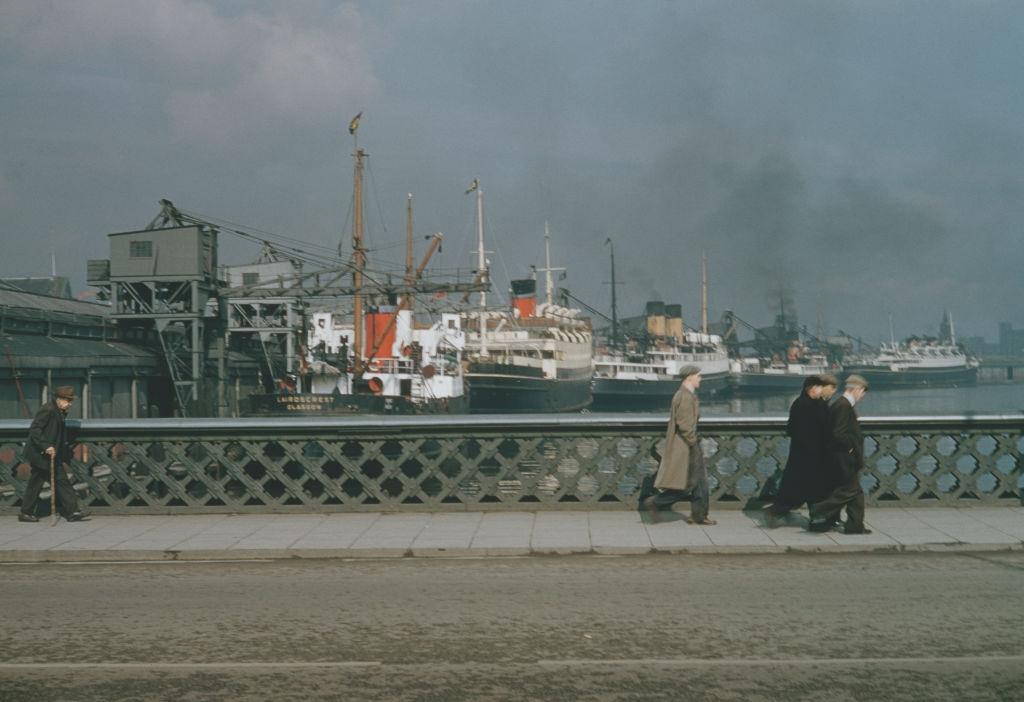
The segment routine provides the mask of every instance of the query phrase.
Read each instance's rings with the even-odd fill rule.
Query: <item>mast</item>
[[[553,299],[554,283],[552,273],[555,271],[564,271],[565,267],[552,267],[550,257],[550,237],[549,224],[545,220],[545,267],[539,270],[545,271],[546,293],[546,301],[548,306],[553,305]]]
[[[702,251],[701,274],[701,311],[702,333],[706,335],[708,332],[708,296],[707,273],[707,262],[706,251]]]
[[[486,262],[484,244],[483,211],[483,192],[479,185],[479,179],[475,179],[472,184],[476,192],[478,247],[478,275],[482,284],[487,278]],[[486,357],[488,353],[486,342],[487,321],[486,314],[486,292],[481,291],[480,296],[479,325],[480,347],[480,356]]]
[[[353,233],[354,264],[353,268],[354,340],[353,365],[354,375],[358,377],[362,374],[363,310],[363,296],[362,292],[363,276],[365,265],[365,249],[363,243],[363,207],[362,184],[365,152],[360,148],[356,148],[355,157]]]
[[[619,345],[619,338],[617,314],[616,283],[615,266],[614,249],[614,245],[609,236],[608,243],[610,246],[611,272],[611,301],[612,323],[612,348],[617,349]]]
[[[889,314],[890,337],[890,341],[894,350],[896,346],[893,319],[893,315],[891,311]]]
[[[413,273],[413,212],[412,205],[413,197],[410,192],[407,197],[407,215],[406,238],[406,262],[405,269],[407,282],[411,282],[411,277]]]

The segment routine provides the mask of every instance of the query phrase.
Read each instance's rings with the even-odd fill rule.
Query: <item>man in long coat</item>
[[[813,375],[806,379],[800,396],[792,403],[787,424],[787,434],[790,438],[789,455],[774,502],[763,510],[767,526],[775,526],[778,519],[805,503],[812,504],[826,497],[835,486],[829,481],[828,444],[830,433],[828,414],[828,401],[833,395],[839,382],[832,374]]]
[[[31,472],[22,500],[19,522],[39,522],[34,514],[36,503],[43,484],[50,481],[51,458],[55,464],[55,485],[51,485],[51,490],[56,490],[56,504],[58,512],[69,522],[87,520],[87,515],[79,510],[77,498],[63,465],[72,459],[65,421],[66,412],[74,401],[74,389],[70,385],[56,388],[53,401],[43,405],[33,419],[24,453],[31,466]]]
[[[694,524],[713,525],[716,521],[708,517],[709,495],[704,459],[697,432],[697,424],[699,417],[699,403],[696,394],[701,382],[700,367],[689,365],[680,370],[681,384],[673,398],[663,453],[654,485],[660,492],[645,499],[644,505],[650,514],[652,521],[657,522],[659,510],[668,509],[676,502],[686,499],[691,501],[691,514],[687,521]]]
[[[831,432],[829,444],[830,457],[838,485],[826,498],[812,505],[810,512],[811,519],[810,530],[822,532],[832,529],[838,522],[841,510],[845,507],[846,513],[845,534],[868,534],[872,532],[864,526],[865,504],[864,494],[859,480],[864,464],[863,434],[860,428],[855,406],[861,402],[868,388],[868,383],[862,376],[854,374],[846,378],[844,394],[831,405],[829,411],[829,420]]]

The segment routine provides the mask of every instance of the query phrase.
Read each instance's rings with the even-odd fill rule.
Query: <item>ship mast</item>
[[[545,272],[546,292],[546,301],[548,306],[553,305],[553,295],[554,285],[552,273],[555,271],[564,271],[565,267],[552,267],[550,257],[550,237],[549,224],[545,220],[545,266],[542,270]]]
[[[407,282],[411,282],[411,278],[414,269],[413,256],[413,209],[412,205],[413,201],[413,196],[410,192],[407,197],[407,212],[406,235],[406,262],[405,269]]]
[[[482,284],[487,278],[486,262],[484,244],[483,211],[483,192],[479,185],[479,179],[474,179],[472,189],[476,190],[478,248],[478,276]],[[480,356],[485,358],[488,354],[486,342],[487,321],[486,308],[486,291],[481,291],[480,296],[479,325],[480,349]]]
[[[701,274],[701,311],[702,333],[706,335],[708,332],[708,296],[707,273],[707,262],[706,251],[702,251]]]
[[[363,241],[363,207],[362,184],[365,153],[363,149],[357,148],[355,156],[353,233],[353,282],[354,294],[353,299],[354,333],[353,371],[356,378],[360,376],[362,371],[363,313],[363,300],[362,287],[366,256]]]
[[[617,349],[619,339],[617,313],[616,284],[615,266],[614,249],[614,245],[610,237],[606,240],[610,247],[611,273],[611,301],[612,323],[612,334],[611,345],[613,349]]]

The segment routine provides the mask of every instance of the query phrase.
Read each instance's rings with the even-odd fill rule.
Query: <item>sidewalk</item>
[[[790,524],[773,529],[764,528],[760,513],[721,510],[712,514],[719,524],[705,527],[686,524],[682,514],[672,513],[657,524],[650,524],[634,511],[413,513],[183,515],[163,516],[94,516],[89,522],[69,523],[61,520],[52,528],[45,517],[38,523],[19,523],[15,514],[0,516],[0,562],[186,560],[317,558],[443,557],[520,556],[554,554],[718,553],[981,551],[1024,549],[1024,507],[980,507],[964,508],[868,509],[867,524],[875,532],[869,535],[817,534],[804,531],[805,517],[793,517]]]

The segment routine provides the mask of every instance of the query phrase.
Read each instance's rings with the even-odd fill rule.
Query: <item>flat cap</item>
[[[71,386],[60,386],[55,389],[54,396],[57,398],[69,400],[75,400],[75,395],[74,388]]]
[[[689,376],[701,373],[702,371],[700,367],[693,365],[686,365],[679,371],[678,376],[679,380],[684,380]]]
[[[836,376],[830,373],[822,373],[817,376],[819,385],[827,386],[831,386],[838,387],[838,380]]]
[[[869,385],[868,381],[863,376],[856,374],[851,374],[845,378],[845,388],[858,387],[868,390]]]

